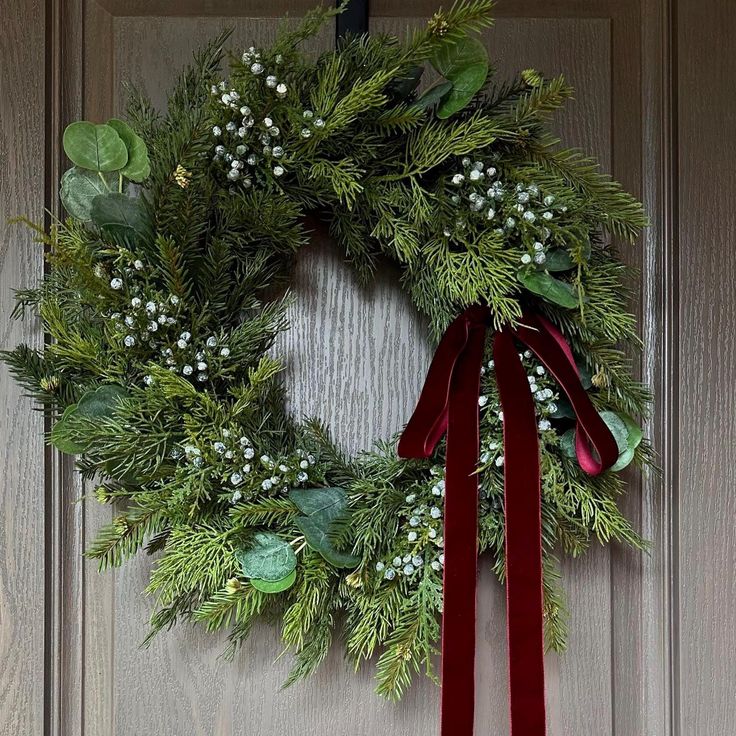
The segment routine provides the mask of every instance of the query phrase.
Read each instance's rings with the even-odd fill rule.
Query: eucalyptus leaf
[[[628,446],[633,449],[636,449],[642,441],[643,437],[643,431],[639,424],[634,419],[628,415],[623,413],[619,413],[619,416],[626,426],[628,434],[627,438]]]
[[[65,153],[76,166],[95,171],[107,172],[119,170],[126,166],[128,159],[128,151],[124,142],[115,130],[107,125],[97,125],[84,121],[72,123],[65,129],[63,136],[63,145]]]
[[[118,186],[118,178],[116,174],[96,172],[76,167],[72,167],[64,173],[61,180],[60,195],[62,203],[69,214],[73,217],[83,221],[91,220],[92,201],[97,196],[116,191]]]
[[[282,592],[292,587],[296,580],[297,574],[296,568],[291,573],[280,580],[274,581],[270,581],[257,578],[251,578],[250,583],[255,589],[265,593],[273,594]]]
[[[547,252],[544,265],[547,270],[551,272],[560,272],[570,270],[576,266],[569,252],[563,248],[556,248]]]
[[[454,83],[447,81],[442,81],[429,88],[416,100],[415,105],[421,109],[425,109],[439,103],[442,98],[452,89]]]
[[[83,437],[84,427],[84,422],[79,420],[102,418],[112,416],[120,401],[128,396],[126,389],[118,384],[106,384],[88,392],[76,403],[67,407],[62,416],[53,426],[50,436],[50,442],[59,450],[68,454],[78,454],[85,451],[88,446]]]
[[[124,387],[118,384],[105,384],[92,391],[86,393],[79,401],[76,406],[78,415],[90,418],[100,418],[112,416],[120,401],[128,397],[128,393]]]
[[[623,414],[618,414],[618,416],[625,426],[627,434],[626,440],[627,444],[626,450],[621,452],[617,461],[611,469],[615,471],[620,471],[629,465],[634,458],[636,449],[643,439],[643,433],[641,428],[629,415]]]
[[[611,411],[604,411],[599,414],[615,439],[619,452],[619,457],[610,470],[615,471],[621,470],[631,462],[634,456],[634,451],[641,439],[641,430],[629,417],[620,415]],[[569,429],[560,438],[560,447],[564,455],[570,458],[576,458],[576,429]]]
[[[414,66],[407,71],[404,76],[395,78],[390,84],[388,90],[393,98],[400,100],[407,98],[418,86],[424,71],[424,67],[420,66]]]
[[[579,378],[582,386],[586,391],[593,387],[592,378],[592,373],[585,363],[577,361],[576,360],[576,364],[578,371]]]
[[[619,454],[623,453],[628,447],[628,430],[623,420],[615,412],[609,411],[602,411],[600,415],[616,441],[619,450]]]
[[[324,488],[292,489],[289,493],[289,498],[304,515],[311,516],[317,516],[327,522],[331,522],[343,515],[347,508],[347,497],[344,489],[337,487]]]
[[[50,443],[61,452],[70,455],[74,455],[82,453],[86,448],[86,444],[74,439],[72,430],[73,416],[78,405],[74,404],[67,407],[60,418],[54,425],[51,431],[49,438]]]
[[[610,470],[617,472],[622,470],[628,466],[633,460],[635,455],[635,451],[628,447],[625,451],[620,454],[616,462],[611,466]]]
[[[245,550],[239,550],[236,555],[244,576],[270,582],[282,581],[294,571],[297,563],[296,556],[291,546],[285,541],[276,535],[268,532],[257,532],[254,536],[252,546]]]
[[[452,87],[443,97],[437,111],[437,118],[447,118],[465,107],[486,82],[490,68],[486,49],[479,39],[467,35],[457,40],[449,40],[441,45],[431,60],[432,65],[443,77],[452,83]]]
[[[94,199],[91,212],[92,220],[102,231],[114,237],[118,242],[129,243],[150,238],[151,232],[148,213],[142,200],[138,197],[134,198],[120,193],[112,193],[104,195],[100,195]]]
[[[548,415],[554,419],[558,419],[569,418],[574,419],[576,415],[572,406],[566,396],[561,396],[555,400],[556,410]]]
[[[476,65],[466,68],[452,83],[452,88],[439,104],[436,115],[441,119],[446,119],[467,106],[477,92],[485,83],[488,72],[488,64],[484,66]]]
[[[517,274],[518,279],[527,290],[542,297],[549,302],[568,308],[578,307],[579,300],[570,284],[559,280],[553,277],[546,271],[540,272],[530,269],[522,269]]]
[[[351,554],[341,552],[335,549],[329,537],[329,526],[323,525],[319,517],[312,517],[300,516],[295,518],[295,524],[303,534],[308,545],[317,552],[329,563],[335,567],[342,568],[352,568],[359,564],[360,558]]]
[[[561,435],[560,440],[560,448],[565,456],[573,459],[576,457],[575,436],[575,429],[571,428]]]
[[[321,554],[324,559],[335,567],[355,567],[361,559],[350,554],[336,550],[330,538],[333,523],[347,514],[347,496],[343,488],[330,488],[294,489],[289,493],[290,499],[304,515],[296,518],[295,523],[304,535],[308,545]]]
[[[142,182],[150,175],[150,163],[145,142],[128,124],[121,120],[112,118],[106,124],[115,130],[126,146],[128,157],[126,165],[121,169],[120,173],[131,181]]]
[[[484,66],[487,74],[489,67],[488,55],[486,48],[478,38],[470,36],[464,36],[459,39],[447,41],[440,46],[430,60],[434,68],[446,79],[453,82],[459,78],[470,68]]]

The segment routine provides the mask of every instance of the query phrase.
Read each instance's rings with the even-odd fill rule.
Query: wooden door
[[[626,257],[641,273],[635,308],[641,319],[644,357],[635,359],[636,370],[654,389],[656,404],[647,428],[661,459],[662,475],[631,476],[626,508],[635,525],[653,541],[650,556],[602,547],[564,568],[572,620],[569,653],[547,658],[550,734],[557,736],[721,736],[732,732],[736,716],[735,537],[733,526],[734,411],[730,380],[736,355],[733,331],[735,258],[724,236],[733,225],[733,118],[736,106],[730,87],[735,64],[716,55],[733,38],[736,10],[724,0],[499,0],[496,28],[484,35],[501,76],[529,67],[566,75],[577,89],[576,100],[556,123],[565,140],[589,150],[647,206],[653,225]],[[83,493],[69,464],[42,446],[43,422],[1,367],[0,372],[0,452],[0,736],[257,736],[434,734],[438,715],[438,690],[427,682],[418,683],[399,706],[383,703],[372,692],[370,667],[355,675],[336,651],[313,680],[279,693],[289,663],[279,659],[278,633],[263,625],[231,664],[218,658],[224,642],[183,625],[140,650],[151,603],[142,594],[151,561],[141,560],[101,577],[79,552],[110,511],[76,499]],[[104,119],[122,109],[124,78],[145,86],[157,103],[192,50],[225,26],[234,26],[233,46],[268,44],[282,15],[298,16],[313,4],[310,0],[5,0],[0,6],[0,215],[23,213],[43,221],[45,208],[56,213],[61,129],[73,118]],[[301,255],[295,281],[298,302],[281,349],[302,359],[288,363],[294,410],[322,414],[352,452],[400,428],[415,401],[430,354],[420,325],[391,272],[382,273],[373,289],[362,292],[330,246],[316,244]],[[504,598],[485,565],[480,586],[477,734],[507,733]],[[13,286],[36,284],[43,270],[41,250],[26,233],[3,225],[0,249],[0,332],[3,348],[44,339],[33,321],[8,323]],[[434,0],[372,0],[370,30],[402,33],[435,10]],[[335,28],[326,28],[310,45],[314,52],[334,44]]]

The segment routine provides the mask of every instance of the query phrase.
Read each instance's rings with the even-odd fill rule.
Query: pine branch
[[[98,560],[98,571],[102,572],[112,567],[118,567],[138,552],[148,538],[160,533],[166,525],[166,519],[164,511],[160,508],[134,507],[115,517],[113,522],[99,530],[93,542],[85,553],[86,558]]]
[[[575,149],[557,149],[559,140],[550,135],[544,135],[538,144],[530,145],[528,152],[529,159],[543,170],[563,179],[566,183],[593,203],[605,227],[614,235],[633,241],[648,223],[641,204],[623,190],[620,184],[612,180],[608,175],[600,173],[598,163]]]

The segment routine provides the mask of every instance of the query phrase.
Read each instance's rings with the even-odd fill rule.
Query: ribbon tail
[[[475,636],[477,569],[478,480],[476,472],[479,453],[479,409],[478,402],[480,375],[485,343],[485,325],[470,325],[468,341],[457,363],[453,375],[450,395],[446,461],[446,487],[444,517],[444,556],[441,680],[441,736],[472,736],[474,724],[475,680]]]
[[[510,723],[512,736],[545,736],[546,713],[545,708],[543,608],[541,527],[541,501],[539,448],[535,409],[526,373],[520,361],[512,333],[506,330],[496,333],[494,340],[494,357],[496,377],[503,414],[504,484],[506,534],[505,544],[506,558],[507,624],[509,672]]]
[[[619,455],[616,442],[582,387],[572,352],[561,333],[544,318],[525,314],[522,325],[497,332],[494,338],[495,372],[504,420],[503,427],[507,610],[508,620],[510,709],[511,736],[545,736],[543,596],[540,459],[535,406],[515,342],[519,340],[532,349],[566,393],[577,416],[577,451],[582,469],[594,475],[611,466]],[[447,435],[444,535],[445,564],[443,586],[441,736],[472,736],[474,724],[474,682],[477,555],[479,420],[478,395],[489,308],[474,306],[465,311],[447,328],[434,357],[418,403],[397,448],[401,457],[429,458],[445,431]]]

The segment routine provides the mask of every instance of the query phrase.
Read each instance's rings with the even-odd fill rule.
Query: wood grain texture
[[[676,625],[678,590],[675,572],[677,552],[675,529],[679,494],[678,419],[679,385],[679,262],[677,237],[677,148],[676,77],[677,51],[675,4],[652,0],[644,0],[642,7],[642,96],[646,113],[642,118],[642,198],[648,212],[655,214],[644,234],[642,287],[641,291],[643,339],[642,374],[654,395],[653,411],[645,424],[645,430],[660,458],[662,471],[644,473],[640,512],[642,534],[653,542],[650,554],[641,558],[641,591],[626,597],[640,601],[638,616],[641,628],[641,655],[636,667],[645,673],[639,689],[642,711],[638,721],[640,733],[655,736],[682,736],[676,701],[678,694],[678,629]]]
[[[335,651],[315,679],[279,694],[289,663],[280,658],[277,631],[262,625],[232,665],[217,659],[224,643],[185,626],[159,637],[148,651],[139,650],[151,604],[143,595],[151,560],[140,560],[113,574],[98,576],[90,562],[82,564],[77,553],[87,537],[109,518],[109,510],[90,504],[70,506],[80,489],[66,471],[47,464],[60,499],[49,543],[49,558],[61,577],[56,589],[63,610],[48,619],[58,630],[58,641],[48,642],[57,695],[48,695],[47,730],[43,726],[43,641],[36,637],[13,639],[0,619],[0,656],[9,650],[26,656],[0,672],[0,735],[11,712],[12,733],[63,736],[162,736],[323,733],[328,735],[433,734],[437,720],[438,691],[427,682],[419,683],[399,707],[382,703],[373,695],[369,668],[355,676]],[[666,600],[654,579],[666,571],[663,553],[646,560],[615,550],[596,549],[584,560],[564,565],[572,612],[570,653],[548,658],[550,734],[609,736],[710,736],[734,714],[722,704],[727,692],[704,694],[711,673],[734,677],[725,654],[697,653],[698,638],[683,659],[684,679],[707,678],[686,708],[683,731],[670,730],[664,717],[669,675],[664,647]],[[497,28],[485,37],[502,76],[532,65],[550,74],[563,70],[578,90],[576,100],[558,120],[565,141],[591,150],[632,192],[644,191],[658,226],[662,168],[655,111],[662,86],[659,69],[665,0],[508,0],[499,6]],[[295,272],[292,328],[276,346],[286,359],[293,412],[318,414],[333,426],[343,446],[352,452],[400,429],[413,406],[430,355],[422,324],[398,288],[395,272],[383,268],[374,289],[361,292],[334,247],[316,242],[301,255]],[[121,109],[121,80],[145,83],[157,104],[190,51],[225,26],[235,26],[235,44],[268,43],[283,12],[299,15],[312,1],[172,0],[67,0],[48,3],[64,15],[65,66],[58,84],[62,106],[55,119],[60,123],[82,115],[100,120]],[[504,733],[507,726],[504,600],[486,565],[482,567],[479,597],[478,733]],[[14,515],[43,484],[41,446],[26,441],[38,434],[26,407],[0,371],[3,405],[25,447],[3,448],[15,483],[10,492]],[[43,600],[43,528],[23,545],[0,538],[0,617],[23,601]],[[627,251],[631,264],[644,266],[642,302],[650,344],[657,347],[669,298],[655,266],[662,262],[658,240],[650,236],[642,253]],[[0,41],[3,65],[2,100],[28,95],[15,76],[27,64],[39,90],[43,79],[43,51],[25,43],[16,17]],[[400,32],[436,9],[433,0],[373,0],[373,28]],[[633,519],[660,539],[669,514],[652,494],[658,487],[649,479],[643,495],[638,477],[626,504]],[[0,264],[0,310],[10,302],[5,285],[23,283],[39,269],[38,257],[4,247]],[[0,179],[0,210],[10,202],[39,203],[38,180],[15,160],[14,189]],[[2,115],[0,158],[13,140],[32,152],[38,134],[15,129],[17,119],[31,119],[28,107],[15,106],[15,115]],[[686,602],[691,607],[728,602],[731,588],[720,594],[705,585]],[[694,531],[688,535],[694,569],[703,570],[709,547]],[[703,285],[717,266],[711,251],[691,262]],[[42,339],[27,322],[2,338]],[[662,386],[662,365],[651,359],[641,369]],[[713,516],[701,508],[699,532],[714,533]],[[691,479],[709,455],[693,449]],[[335,34],[328,28],[312,48],[329,48]],[[718,570],[725,573],[733,549],[724,543]],[[693,352],[691,371],[711,365]],[[667,412],[657,415],[659,438],[665,435]],[[733,646],[732,634],[722,632],[719,647]],[[709,480],[720,490],[724,476],[715,474]],[[710,716],[696,704],[705,702],[717,712]],[[691,51],[696,54],[706,42],[698,36]],[[650,15],[649,30],[641,26],[644,9]],[[715,611],[704,639],[717,628]],[[31,0],[20,0],[41,18]],[[649,116],[642,120],[642,93]]]
[[[729,129],[736,116],[736,97],[731,93],[736,64],[732,53],[736,28],[736,8],[729,2],[680,0],[677,4],[678,24],[679,211],[680,301],[680,457],[679,554],[679,632],[680,636],[679,713],[681,733],[708,736],[733,732],[736,721],[736,614],[736,538],[733,521],[736,511],[736,403],[732,388],[736,375],[736,296],[734,285],[736,254],[732,246],[736,217],[732,204],[736,188],[736,142]]]
[[[0,363],[0,559],[0,735],[41,734],[44,726],[44,659],[45,521],[43,425],[42,415],[31,411],[31,403],[12,379],[5,365]],[[42,275],[42,247],[34,243],[30,229],[6,223],[9,217],[25,214],[37,221],[42,221],[45,192],[44,160],[44,50],[34,39],[43,34],[43,4],[35,0],[20,0],[0,5],[0,60],[0,100],[3,108],[0,118],[0,213],[0,349],[10,349],[24,341],[39,348],[44,340],[36,320],[10,321],[14,288],[36,286]],[[28,17],[40,17],[40,24],[33,27],[26,22]]]

